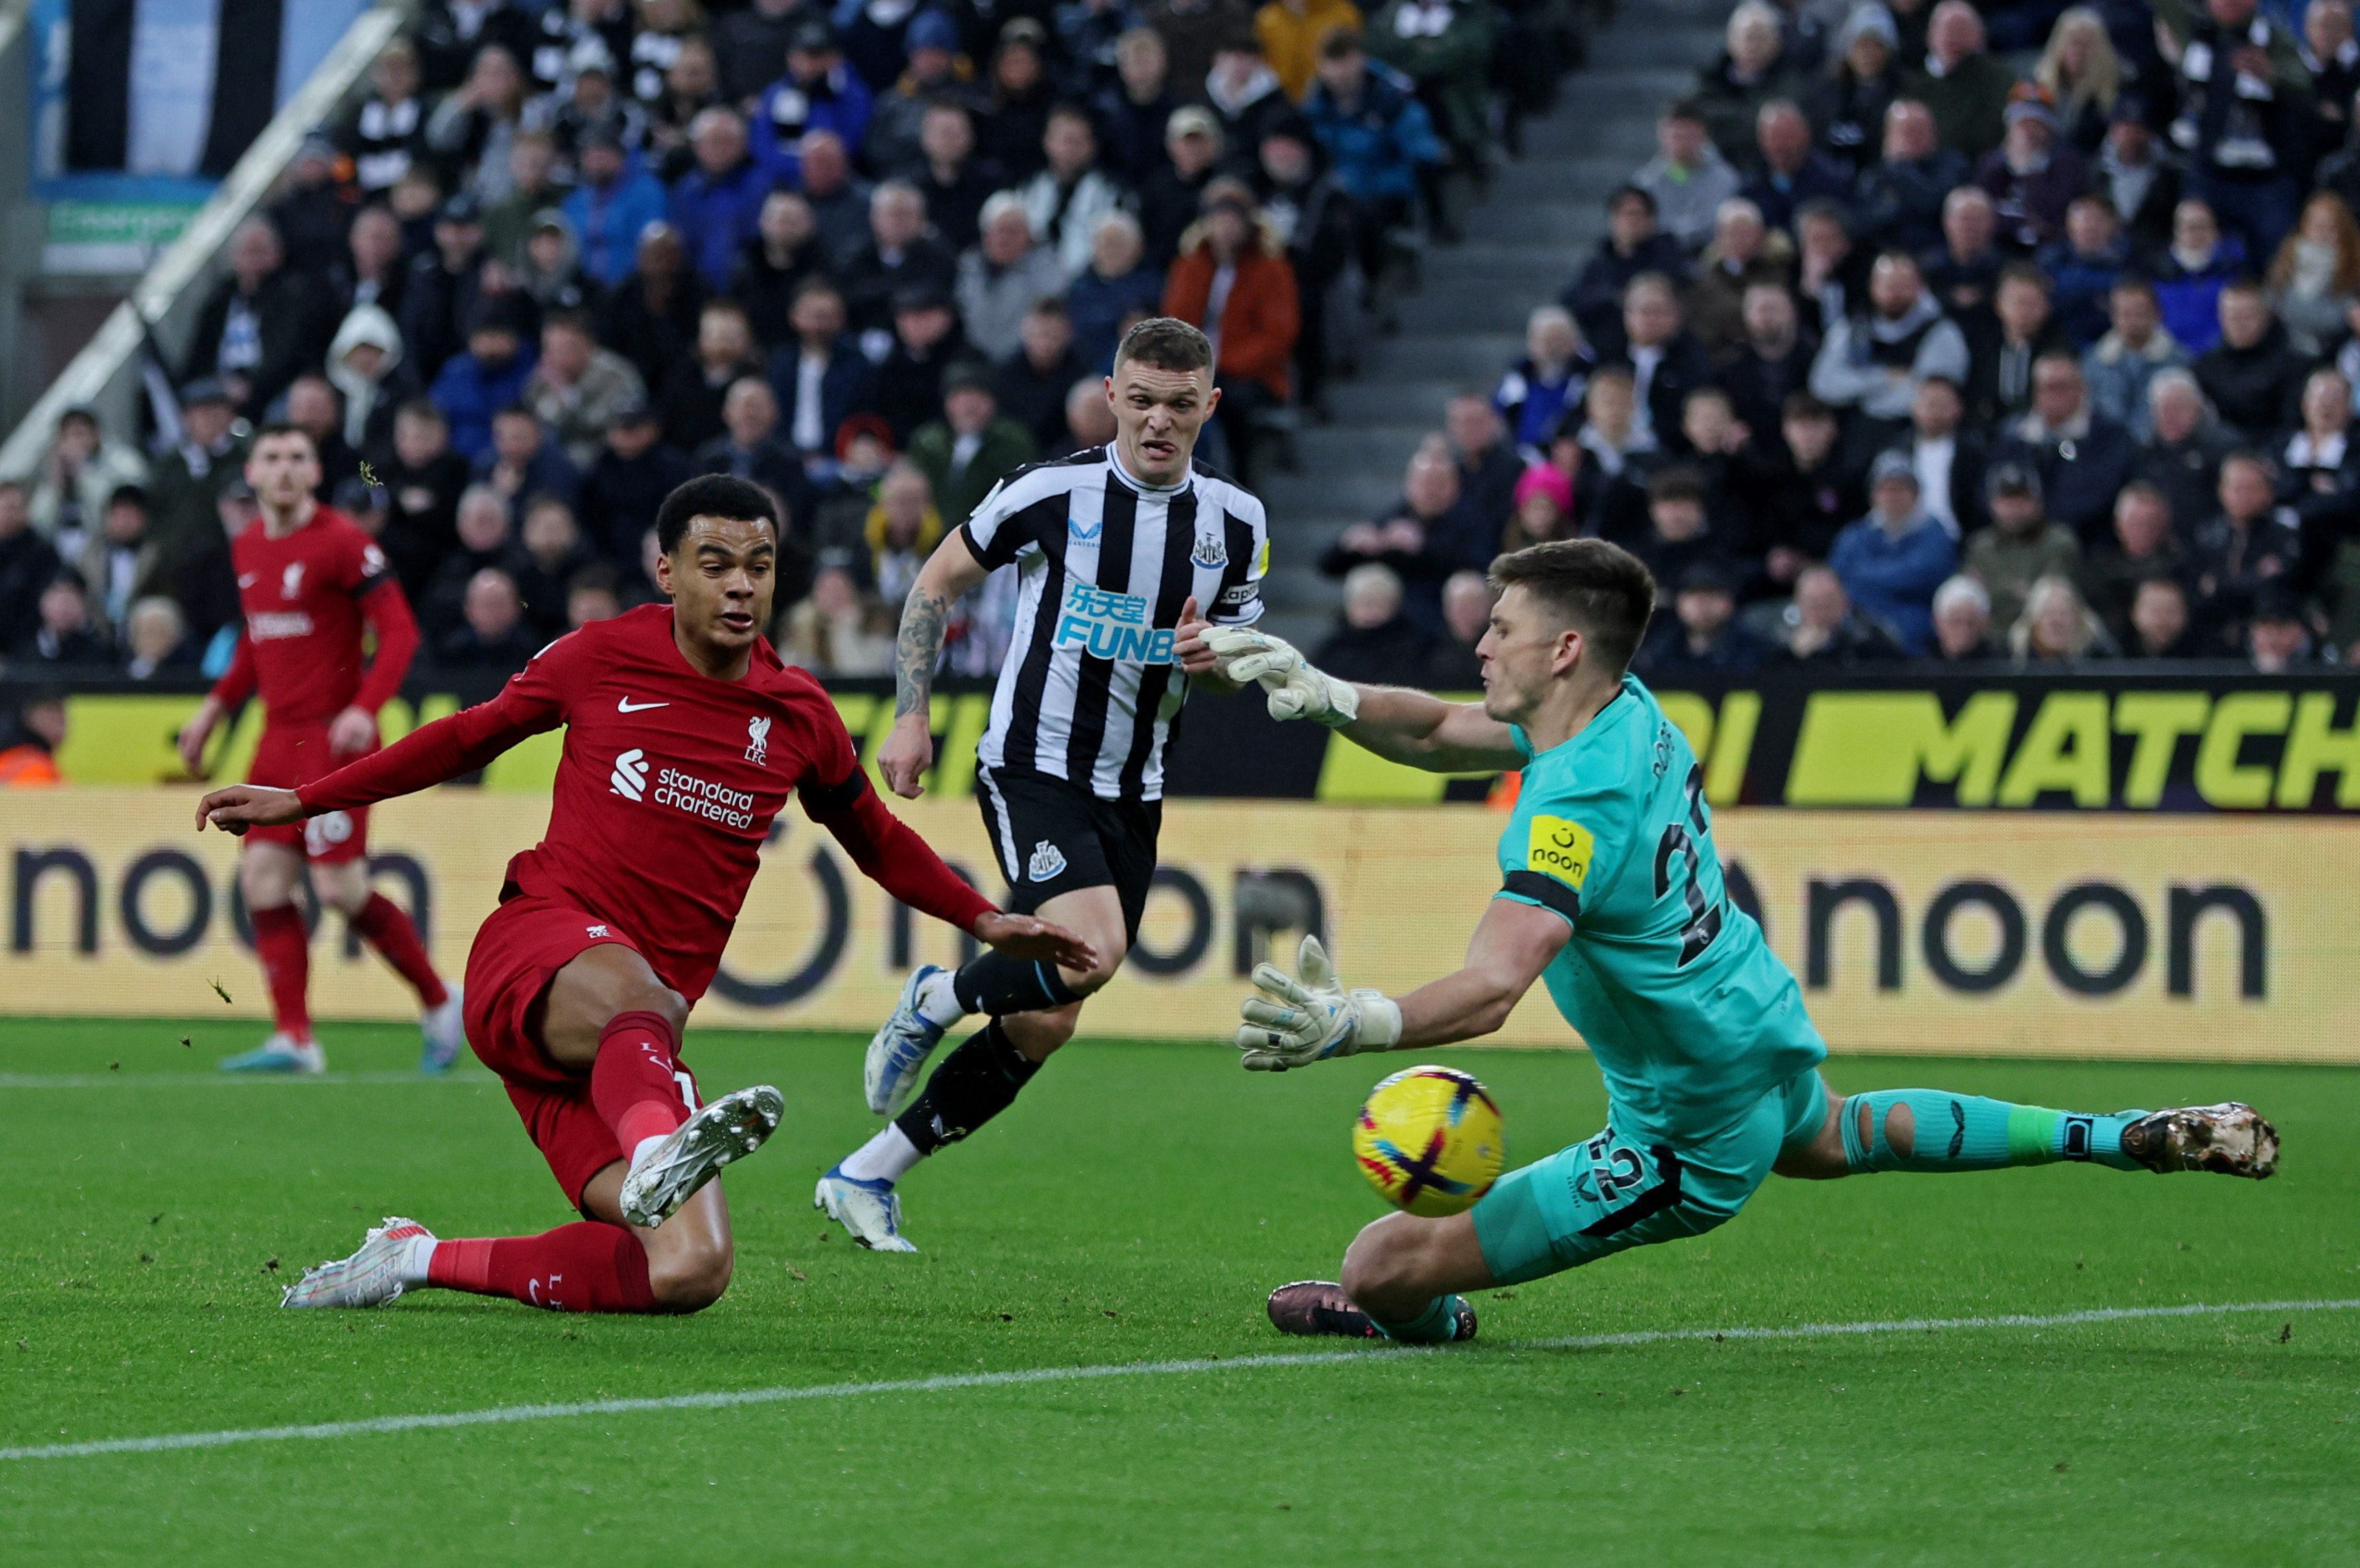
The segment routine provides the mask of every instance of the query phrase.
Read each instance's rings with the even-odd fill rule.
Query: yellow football
[[[1472,1075],[1442,1066],[1421,1065],[1393,1074],[1375,1085],[1362,1106],[1352,1134],[1356,1161],[1372,1186],[1390,1202],[1414,1214],[1437,1218],[1468,1210],[1488,1192],[1503,1169],[1505,1151],[1502,1113],[1487,1091]]]

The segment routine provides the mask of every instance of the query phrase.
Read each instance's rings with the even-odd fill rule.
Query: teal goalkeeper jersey
[[[1575,737],[1538,756],[1520,727],[1512,732],[1527,762],[1515,811],[1499,846],[1503,897],[1555,911],[1573,926],[1573,937],[1543,975],[1557,1007],[1590,1046],[1615,1104],[1616,1131],[1682,1142],[1724,1129],[1765,1093],[1821,1061],[1827,1052],[1790,971],[1770,952],[1757,921],[1727,900],[1698,763],[1687,740],[1640,680],[1625,675],[1621,691]]]

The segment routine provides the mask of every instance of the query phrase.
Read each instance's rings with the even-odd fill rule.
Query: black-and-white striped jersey
[[[1163,792],[1164,748],[1188,685],[1174,657],[1175,631],[1186,600],[1194,594],[1205,617],[1218,624],[1248,625],[1262,615],[1261,583],[1268,563],[1268,526],[1262,503],[1238,485],[1198,464],[1182,485],[1157,489],[1124,472],[1111,444],[1010,473],[962,526],[968,547],[989,567],[1015,563],[1021,574],[1014,630],[978,757],[988,768],[1029,769],[1067,779],[1108,800],[1158,800]]]

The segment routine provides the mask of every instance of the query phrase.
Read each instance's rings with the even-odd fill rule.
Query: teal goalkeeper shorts
[[[1784,1147],[1814,1138],[1825,1125],[1827,1093],[1815,1068],[1766,1093],[1732,1126],[1710,1138],[1678,1146],[1639,1142],[1616,1130],[1616,1107],[1610,1105],[1609,1127],[1595,1137],[1508,1174],[1470,1211],[1480,1245],[1496,1283],[1513,1285],[1587,1264],[1624,1249],[1703,1234],[1732,1217],[1765,1181]]]

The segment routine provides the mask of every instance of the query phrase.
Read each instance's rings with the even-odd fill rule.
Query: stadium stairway
[[[1426,247],[1422,289],[1400,307],[1401,332],[1366,348],[1358,376],[1331,386],[1332,424],[1306,423],[1295,438],[1299,473],[1265,473],[1257,486],[1268,504],[1274,533],[1266,625],[1277,634],[1313,647],[1330,630],[1338,585],[1317,572],[1317,559],[1348,525],[1382,515],[1398,498],[1404,467],[1425,434],[1439,429],[1448,398],[1464,390],[1490,394],[1501,374],[1521,355],[1525,317],[1555,295],[1604,231],[1604,198],[1655,152],[1654,123],[1662,104],[1688,89],[1719,48],[1729,0],[1624,0],[1614,21],[1592,38],[1586,66],[1565,80],[1554,112],[1526,124],[1524,156],[1498,169],[1487,201],[1466,216],[1464,244]]]

